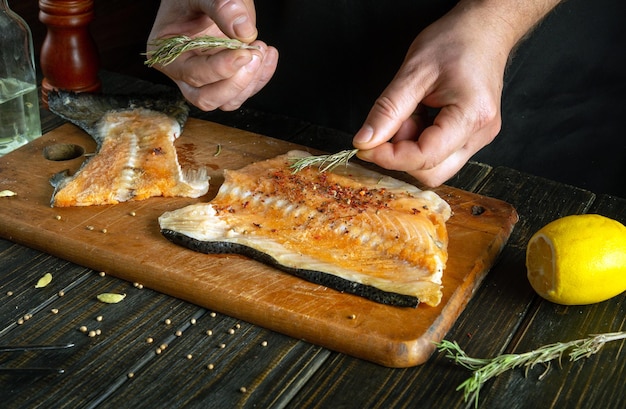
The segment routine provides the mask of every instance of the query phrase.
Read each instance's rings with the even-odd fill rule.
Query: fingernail
[[[255,73],[259,68],[261,63],[261,59],[258,55],[253,53],[252,56],[251,60],[245,65],[245,69],[250,73]]]
[[[357,133],[353,139],[353,143],[361,143],[363,144],[369,142],[373,137],[373,129],[372,127],[368,125],[364,125]]]
[[[233,28],[235,33],[237,37],[242,39],[249,38],[255,36],[255,31],[256,31],[255,27],[251,25],[247,16],[243,15],[244,16],[237,17],[233,22]]]

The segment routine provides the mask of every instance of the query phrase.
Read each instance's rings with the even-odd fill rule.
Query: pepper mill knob
[[[42,104],[47,107],[47,96],[50,91],[59,89],[80,92],[98,92],[101,88],[101,83],[98,77],[99,59],[96,45],[88,30],[88,25],[93,19],[93,0],[39,0],[39,20],[47,26],[47,33],[41,51],[40,62],[43,75],[42,86]]]

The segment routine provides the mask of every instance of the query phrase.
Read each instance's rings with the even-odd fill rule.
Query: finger
[[[255,40],[257,36],[255,7],[252,0],[215,0],[211,1],[202,1],[198,2],[201,10],[212,18],[221,30],[230,38],[236,38],[244,42],[249,43]]]
[[[455,152],[434,168],[423,170],[416,170],[407,172],[422,183],[429,187],[437,187],[449,180],[465,165],[475,152],[471,148],[465,147]]]
[[[391,139],[398,131],[406,120],[410,118],[425,95],[429,82],[414,70],[401,68],[398,74],[375,102],[364,123],[353,139],[354,146],[359,149],[370,149]]]
[[[434,168],[455,152],[463,147],[469,134],[466,121],[457,118],[462,115],[461,111],[454,106],[446,106],[439,112],[432,125],[424,129],[421,133],[410,134],[410,132],[417,132],[417,124],[407,121],[399,131],[398,136],[393,143],[384,143],[369,149],[363,149],[357,154],[361,159],[375,163],[384,168],[405,171],[414,171]]]
[[[164,68],[169,76],[184,82],[193,87],[199,87],[230,78],[236,74],[240,69],[251,62],[255,54],[261,55],[260,51],[242,50],[220,50],[219,52],[208,54],[203,53],[201,54],[187,53],[182,55],[168,66]]]
[[[227,103],[220,106],[221,109],[227,111],[238,109],[245,101],[258,92],[267,84],[273,75],[276,69],[278,60],[278,52],[274,47],[269,47],[263,57],[261,66],[250,83],[250,85],[237,96]]]

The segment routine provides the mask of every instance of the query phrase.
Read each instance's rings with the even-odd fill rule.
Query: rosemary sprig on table
[[[247,44],[235,39],[215,37],[211,36],[202,36],[193,38],[183,35],[157,39],[150,44],[157,48],[146,53],[147,59],[144,63],[151,67],[155,64],[168,65],[183,53],[192,50],[203,50],[217,48],[240,49],[259,49],[259,47]]]
[[[322,172],[330,171],[340,165],[347,165],[348,161],[358,152],[358,149],[353,149],[349,150],[345,150],[332,154],[302,157],[297,159],[290,167],[293,171],[294,174],[306,168],[312,166],[318,166],[321,173]]]
[[[586,358],[599,351],[605,343],[617,340],[626,339],[626,331],[594,335],[590,337],[563,343],[556,343],[543,346],[535,350],[520,354],[505,354],[489,359],[474,358],[470,357],[461,349],[457,343],[444,340],[437,344],[437,350],[447,352],[446,357],[451,358],[457,363],[473,371],[473,375],[458,386],[457,390],[463,390],[465,401],[473,399],[477,408],[480,389],[485,382],[511,369],[525,366],[525,373],[535,365],[541,363],[547,363],[549,369],[549,361],[559,358],[559,363],[563,355],[567,352],[570,361],[575,361],[581,358]]]

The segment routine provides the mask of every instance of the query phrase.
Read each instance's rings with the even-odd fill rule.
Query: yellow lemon
[[[565,216],[548,224],[535,233],[529,241],[526,252],[527,275],[533,289],[542,297],[552,302],[565,305],[580,305],[600,302],[616,296],[626,290],[626,227],[617,221],[606,217],[594,214]]]

